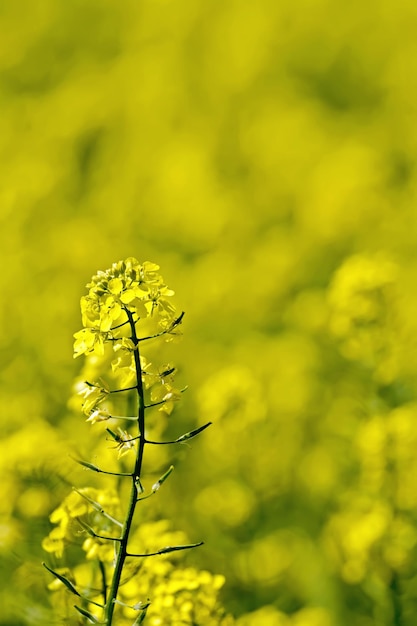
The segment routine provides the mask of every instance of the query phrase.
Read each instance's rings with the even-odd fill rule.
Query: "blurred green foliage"
[[[79,329],[79,299],[92,273],[130,255],[159,263],[168,284],[176,288],[178,305],[186,311],[183,342],[175,348],[175,361],[189,390],[170,419],[167,435],[178,435],[209,420],[215,424],[186,450],[177,452],[175,475],[153,503],[154,513],[195,538],[205,538],[205,547],[187,556],[186,564],[227,576],[222,600],[241,626],[413,626],[417,610],[416,445],[417,303],[416,118],[417,10],[412,0],[339,3],[334,0],[194,2],[183,0],[3,0],[0,4],[0,151],[2,182],[0,186],[2,407],[0,510],[1,626],[44,623],[48,602],[41,541],[50,528],[48,516],[73,486],[89,479],[70,459],[70,451],[94,449],[92,430],[68,404],[79,363],[72,361],[72,334]]]

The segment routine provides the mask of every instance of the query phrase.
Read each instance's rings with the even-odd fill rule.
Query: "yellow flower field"
[[[148,493],[172,463],[176,471],[140,507],[134,543],[156,551],[163,545],[204,542],[199,549],[151,557],[125,586],[122,626],[134,625],[138,611],[146,611],[144,626],[416,626],[417,605],[417,9],[411,0],[340,3],[335,0],[228,0],[39,0],[4,0],[0,4],[1,315],[0,564],[0,626],[81,625],[90,623],[85,614],[73,610],[76,598],[41,563],[87,589],[91,564],[113,557],[86,529],[84,517],[92,512],[72,488],[101,499],[115,516],[126,495],[118,485],[73,460],[126,469],[131,458],[129,434],[108,424],[105,381],[92,390],[85,386],[86,375],[98,378],[101,357],[112,373],[111,361],[100,342],[119,316],[121,304],[137,301],[145,312],[172,300],[181,318],[182,339],[153,348],[141,365],[156,407],[149,427],[154,438],[172,440],[212,422],[199,436],[174,446],[150,446],[144,461],[143,486]],[[95,318],[83,300],[91,276],[130,256],[159,266],[169,288],[142,305],[140,291],[123,292],[118,277],[110,285],[105,318],[98,334],[89,328]],[[126,337],[112,358],[128,387],[132,372]],[[83,355],[93,349],[98,360],[88,362]],[[150,388],[165,374],[167,386]],[[177,368],[175,386],[171,379],[171,361]],[[167,364],[164,372],[151,364]]]

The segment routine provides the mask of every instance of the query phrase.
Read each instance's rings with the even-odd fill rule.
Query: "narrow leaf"
[[[80,593],[79,593],[71,582],[64,576],[58,573],[50,568],[44,563],[41,564],[52,574],[57,578],[75,595],[81,597]]]
[[[120,436],[112,431],[110,428],[106,428],[106,430],[116,442],[120,442]]]
[[[98,467],[92,464],[82,460],[76,459],[76,462],[83,466],[84,467],[93,471],[100,473],[101,471]]]
[[[189,549],[201,546],[205,542],[200,542],[198,543],[185,545],[166,547],[163,548],[158,551],[157,554],[164,554],[176,551],[184,550],[185,549]]]
[[[164,473],[152,487],[152,491],[155,493],[170,475],[174,469],[174,465],[171,465],[169,469]]]
[[[145,609],[141,611],[141,612],[137,617],[132,625],[133,626],[138,626],[144,622],[146,616],[147,610],[148,609]]]
[[[91,506],[105,517],[120,527],[124,526],[123,525],[122,523],[114,518],[110,515],[102,508],[100,504],[95,501],[87,495],[79,490],[75,488],[73,488],[77,493],[91,504]]]
[[[185,441],[194,437],[200,433],[213,423],[209,422],[204,425],[185,434],[179,437],[179,438],[175,441],[179,443]]]
[[[100,624],[101,623],[96,617],[86,610],[77,606],[78,605],[74,605],[74,607],[79,613],[85,617],[92,623],[96,624]]]
[[[77,518],[78,523],[79,523],[86,532],[92,537],[97,537],[97,535],[93,529],[85,522],[80,518]]]
[[[131,477],[130,473],[115,472],[107,471],[103,470],[98,467],[97,466],[85,461],[78,459],[74,459],[75,461],[86,468],[96,472],[98,473],[102,473],[107,475],[111,475],[123,477]]]
[[[185,312],[182,312],[172,323],[170,329],[171,330],[175,328],[177,326],[182,323],[182,320],[185,314]]]

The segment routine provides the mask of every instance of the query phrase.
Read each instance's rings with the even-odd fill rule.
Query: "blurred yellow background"
[[[81,363],[72,359],[72,334],[80,328],[79,299],[92,274],[127,256],[157,262],[168,285],[175,290],[177,307],[185,310],[183,342],[170,349],[188,392],[170,420],[169,431],[178,434],[210,420],[214,425],[178,455],[176,472],[157,504],[160,513],[197,540],[204,538],[206,546],[188,557],[189,562],[227,577],[223,602],[243,626],[414,626],[417,613],[417,400],[417,293],[417,4],[411,0],[339,3],[334,0],[208,0],[3,0],[0,4],[0,85],[1,395],[0,490],[1,626],[40,624],[48,598],[40,541],[49,529],[48,515],[81,475],[68,455],[90,435],[82,415],[72,413],[67,403]]]

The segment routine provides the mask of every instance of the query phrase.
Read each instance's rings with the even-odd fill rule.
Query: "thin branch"
[[[110,390],[109,393],[118,393],[127,391],[136,390],[137,389],[137,385],[135,385],[133,386],[121,389]]]
[[[79,518],[76,519],[81,526],[91,537],[98,538],[103,540],[120,542],[121,538],[114,537],[110,537],[97,534],[91,527],[82,520]]]
[[[195,548],[200,546],[205,543],[202,541],[194,544],[183,545],[177,546],[165,547],[155,552],[142,554],[138,554],[126,553],[126,556],[131,557],[145,557],[161,555],[169,553],[176,551],[180,551],[182,550]]]
[[[148,336],[144,337],[138,338],[138,341],[141,342],[157,338],[166,334],[169,332],[166,328],[165,330],[161,331],[160,332],[153,335]]]
[[[162,400],[157,402],[156,402],[146,405],[145,406],[146,409],[153,408],[153,407],[162,405],[166,403],[168,401],[164,400]]]
[[[125,416],[109,415],[109,418],[107,419],[116,419],[130,421],[137,421],[137,416]]]
[[[182,312],[172,323],[168,328],[153,335],[148,336],[140,338],[138,338],[139,343],[140,342],[145,341],[165,335],[170,333],[178,326],[182,323],[182,320],[186,312]]]
[[[153,491],[148,494],[142,497],[137,498],[137,500],[135,501],[139,502],[143,500],[147,499],[152,496],[156,494],[156,491]]]
[[[74,460],[79,464],[88,469],[97,473],[102,473],[108,475],[112,475],[122,477],[132,477],[132,474],[130,473],[115,472],[107,471],[103,470],[95,465],[85,461],[78,459],[72,459]]]
[[[110,331],[116,330],[128,324],[129,324],[129,320],[126,320],[126,321],[122,323],[111,328]],[[137,319],[135,323],[137,323],[138,322],[140,318]]]
[[[149,404],[150,405],[145,405],[145,409],[148,409],[153,407],[162,405],[168,402],[170,399],[167,400],[163,399],[163,400]],[[179,390],[181,394],[188,390],[188,386],[184,387],[184,388]]]

